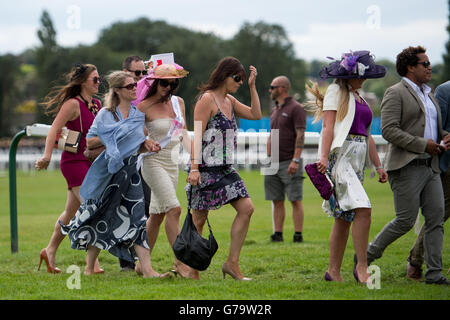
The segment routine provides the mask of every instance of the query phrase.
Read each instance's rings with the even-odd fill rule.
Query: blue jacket
[[[80,195],[84,201],[93,199],[97,200],[101,195],[105,189],[114,173],[118,172],[122,168],[124,164],[123,160],[136,153],[146,138],[144,131],[145,121],[145,114],[132,105],[130,109],[128,118],[117,122],[111,112],[105,108],[101,109],[95,118],[87,136],[87,138],[98,136],[102,142],[106,146],[106,150],[100,154],[91,166],[80,188]]]

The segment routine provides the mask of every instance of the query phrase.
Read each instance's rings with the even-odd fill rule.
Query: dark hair
[[[62,105],[68,100],[75,97],[81,93],[81,84],[86,81],[88,77],[91,73],[97,69],[94,65],[90,64],[76,64],[71,71],[71,72],[66,75],[67,84],[63,86],[57,86],[51,89],[50,93],[45,97],[43,102],[40,104],[44,106],[46,115],[56,114],[58,113]]]
[[[227,77],[234,75],[240,75],[244,81],[246,78],[246,73],[243,66],[239,60],[233,57],[229,56],[224,58],[220,60],[216,67],[212,72],[207,83],[199,86],[198,88],[200,91],[198,95],[199,97],[205,92],[209,90],[213,90],[217,88],[225,81]]]
[[[143,61],[143,59],[139,56],[127,56],[123,62],[123,69],[129,70],[130,66],[133,61]]]
[[[425,47],[420,46],[414,47],[410,46],[397,55],[396,65],[396,69],[399,75],[403,77],[407,74],[408,70],[407,66],[416,66],[419,60],[417,56],[417,54],[425,53],[426,51]]]
[[[155,79],[149,88],[143,100],[145,100],[149,98],[157,93],[157,88],[160,81],[160,79]],[[176,92],[177,88],[172,89],[172,87],[168,92],[168,94],[160,99],[157,103],[161,103],[170,100],[171,96]]]

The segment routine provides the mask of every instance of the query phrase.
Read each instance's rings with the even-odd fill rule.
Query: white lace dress
[[[180,202],[177,198],[176,191],[178,183],[178,163],[180,147],[180,134],[176,133],[171,136],[170,142],[157,153],[143,157],[142,170],[144,181],[150,186],[151,190],[150,214],[156,214],[165,213],[171,209],[180,206]],[[146,123],[150,138],[156,141],[163,141],[167,136],[175,119],[169,118],[163,118],[161,119],[156,119]],[[174,104],[174,99],[171,103]]]

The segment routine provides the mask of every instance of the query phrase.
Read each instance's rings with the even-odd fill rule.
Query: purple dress
[[[194,186],[187,184],[185,188],[187,194],[188,204],[190,203],[190,208],[197,210],[215,210],[228,203],[241,198],[248,198],[249,195],[243,181],[233,166],[234,149],[236,148],[236,136],[237,126],[233,112],[231,120],[226,117],[219,108],[217,114],[208,121],[202,140],[202,163],[198,165],[201,177],[201,184]]]
[[[95,116],[89,109],[85,102],[75,96],[80,106],[80,113],[82,124],[82,135],[78,152],[76,154],[71,152],[63,151],[61,156],[60,169],[68,184],[68,189],[74,187],[81,186],[85,176],[90,168],[91,162],[84,157],[83,153],[86,147],[86,135],[94,120]],[[66,123],[66,128],[81,132],[80,117]],[[100,101],[96,99],[93,99],[99,110],[101,106]]]

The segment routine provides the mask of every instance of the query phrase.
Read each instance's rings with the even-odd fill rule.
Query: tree
[[[291,95],[301,98],[304,96],[304,88],[306,73],[306,69],[304,61],[296,58],[293,46],[282,26],[274,24],[269,24],[262,22],[258,22],[254,24],[245,23],[236,35],[228,43],[231,55],[239,59],[248,71],[249,65],[254,65],[258,71],[258,75],[256,84],[264,114],[268,114],[272,105],[268,91],[268,88],[273,78],[280,75],[285,75],[291,80]],[[250,103],[250,95],[248,90],[241,90],[237,92],[237,97],[247,104]]]
[[[449,39],[446,44],[446,52],[443,56],[444,62],[444,66],[441,75],[441,83],[446,82],[444,81],[450,80],[450,39]],[[449,18],[449,23],[447,27],[447,31],[450,37],[450,0],[448,0],[448,9],[449,13],[448,20]]]
[[[18,96],[17,79],[20,73],[20,65],[16,56],[8,54],[8,55],[0,56],[0,136],[9,136],[13,134],[10,129],[11,127],[11,119],[13,110],[17,103]]]

